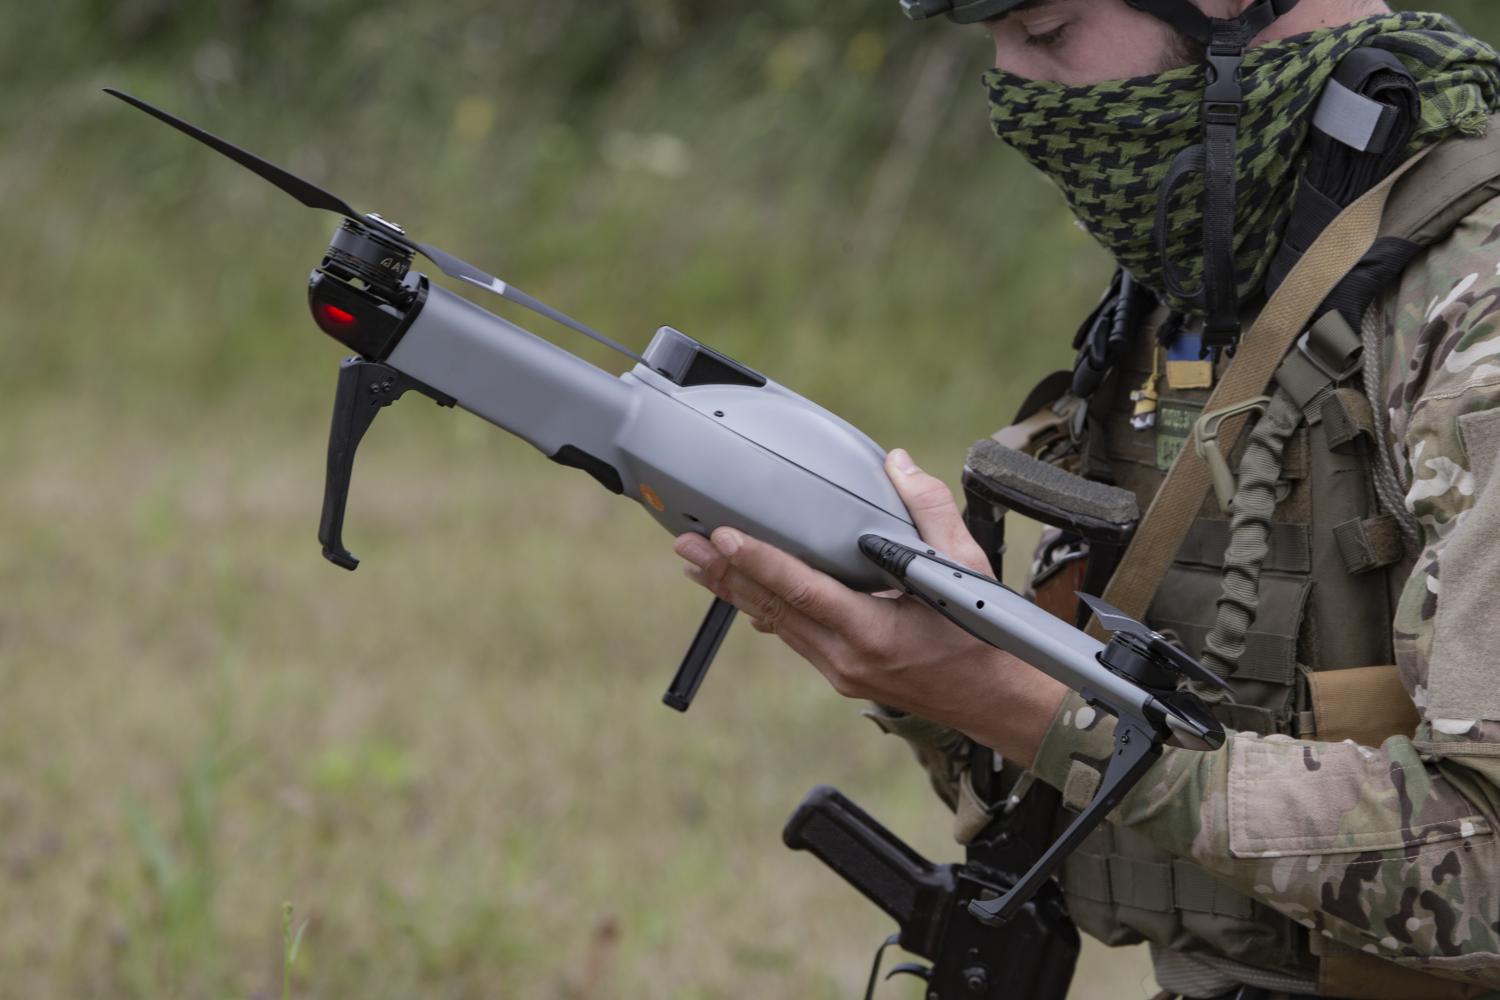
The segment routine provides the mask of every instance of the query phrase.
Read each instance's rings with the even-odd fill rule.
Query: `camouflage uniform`
[[[1111,818],[1327,938],[1391,961],[1500,990],[1500,684],[1494,683],[1488,653],[1500,650],[1500,622],[1489,586],[1500,588],[1500,485],[1494,469],[1500,450],[1500,198],[1467,217],[1454,232],[1413,264],[1379,303],[1385,356],[1381,360],[1393,457],[1402,475],[1408,509],[1420,523],[1424,548],[1401,592],[1393,639],[1402,680],[1423,719],[1414,737],[1391,737],[1379,748],[1240,733],[1219,753],[1169,750]],[[1033,769],[1077,809],[1090,799],[1112,747],[1113,723],[1070,694],[1048,730]]]

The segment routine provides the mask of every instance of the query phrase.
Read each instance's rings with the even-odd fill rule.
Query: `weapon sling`
[[[1408,160],[1377,186],[1342,212],[1316,240],[1269,300],[1239,346],[1235,358],[1205,408],[1214,411],[1245,403],[1261,394],[1284,357],[1334,287],[1354,268],[1376,239],[1388,197],[1396,182],[1427,155],[1427,149]],[[1104,593],[1104,600],[1135,618],[1143,617],[1170,563],[1179,550],[1212,482],[1209,467],[1193,448],[1184,448],[1155,496]],[[1226,419],[1219,436],[1225,454],[1231,451],[1248,418],[1245,414]],[[1089,624],[1088,633],[1102,640],[1108,637],[1096,619]]]

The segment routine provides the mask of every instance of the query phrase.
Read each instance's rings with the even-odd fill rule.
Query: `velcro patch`
[[[1202,414],[1203,406],[1178,400],[1160,400],[1155,427],[1156,465],[1159,471],[1169,471],[1179,455],[1191,438],[1197,421]]]

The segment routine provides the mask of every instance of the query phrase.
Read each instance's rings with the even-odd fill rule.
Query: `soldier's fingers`
[[[836,658],[843,647],[840,638],[823,630],[812,637],[804,630],[789,628],[784,625],[752,618],[751,623],[755,630],[764,634],[774,635],[795,653],[815,667],[837,691],[852,697],[855,693],[847,684],[843,673],[835,665]]]
[[[758,631],[775,634],[831,678],[830,665],[847,651],[856,639],[866,639],[876,633],[877,611],[888,606],[888,601],[879,601],[852,590],[772,546],[721,528],[711,544],[700,536],[688,534],[679,538],[677,552],[696,565],[684,568],[693,579],[749,616]]]
[[[978,572],[989,574],[990,568],[984,553],[967,528],[951,491],[942,481],[921,470],[906,451],[898,448],[887,454],[886,472],[906,506],[922,539],[948,557]]]
[[[684,574],[722,599],[732,604],[751,619],[752,627],[763,633],[777,635],[785,639],[796,636],[804,647],[821,649],[831,647],[836,637],[828,627],[807,617],[789,603],[750,577],[727,565],[719,575],[695,565],[684,565]]]
[[[732,565],[721,571],[693,544],[684,545],[684,557],[703,559],[710,567],[684,566],[685,574],[746,614],[757,631],[773,635],[819,670],[837,692],[848,697],[866,697],[868,679],[860,668],[871,657],[871,650],[884,648],[879,636],[880,612],[888,615],[891,602],[856,593],[770,546],[762,546],[772,557],[773,566],[788,559],[787,573],[795,588],[812,577],[822,577],[835,589],[829,606],[840,606],[847,600],[850,611],[847,635],[804,612],[809,603],[785,598]],[[716,532],[714,541],[738,555],[751,540],[743,536],[724,538]],[[751,558],[752,568],[762,568]]]
[[[838,634],[858,628],[863,617],[865,597],[781,550],[730,528],[719,528],[712,536],[713,545],[728,561],[734,572],[760,590],[753,596],[764,603],[764,613],[758,614],[762,619],[776,621],[790,614],[800,615]],[[767,600],[767,593],[775,600]]]

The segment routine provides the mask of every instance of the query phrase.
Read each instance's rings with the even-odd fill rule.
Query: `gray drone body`
[[[1175,743],[1205,749],[1215,741],[1202,718],[1186,719],[1133,680],[1100,665],[1105,644],[1056,618],[987,576],[953,563],[922,541],[884,469],[884,451],[866,435],[828,410],[670,328],[661,328],[635,368],[618,377],[435,285],[384,363],[528,442],[550,458],[583,468],[610,489],[632,498],[672,534],[729,526],[776,545],[851,587],[869,592],[894,588],[917,592],[959,627],[1107,703],[1114,713],[1142,721],[1169,719]],[[870,548],[870,537],[913,556],[897,573]]]
[[[601,480],[637,502],[670,533],[709,532],[728,525],[775,545],[858,590],[912,589],[943,596],[940,611],[971,634],[1044,669],[1075,689],[1089,688],[1129,713],[1145,718],[1153,700],[1145,690],[1098,665],[1105,644],[1051,615],[988,577],[951,564],[921,541],[884,469],[884,452],[873,440],[837,415],[667,327],[659,330],[636,367],[617,377],[449,292],[433,287],[420,314],[385,361],[390,366],[456,400],[457,405],[522,438],[548,456],[588,457]],[[877,565],[860,542],[871,535],[919,553],[900,580]],[[680,384],[693,359],[709,359],[694,385]],[[1184,727],[1178,737],[1191,744],[1199,734]]]
[[[918,535],[884,470],[884,453],[871,439],[845,421],[803,397],[712,352],[674,330],[661,329],[635,368],[617,377],[442,288],[431,287],[421,310],[384,363],[454,399],[461,407],[526,440],[548,457],[565,456],[599,471],[595,476],[637,502],[670,533],[702,532],[728,524],[774,544],[856,588],[871,591],[889,586],[879,571],[859,550],[858,539],[867,532],[918,544]],[[698,375],[663,373],[674,358],[697,365]]]

